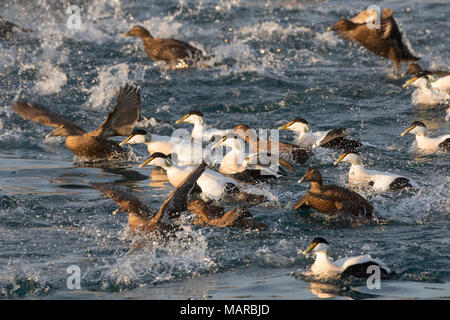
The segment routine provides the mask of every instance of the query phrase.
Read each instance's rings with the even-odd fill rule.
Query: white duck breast
[[[425,124],[419,121],[415,121],[409,128],[404,131],[401,135],[402,137],[408,133],[416,135],[414,146],[417,150],[426,153],[432,153],[439,150],[444,151],[450,151],[450,134],[440,136],[433,138],[428,137],[428,132]]]

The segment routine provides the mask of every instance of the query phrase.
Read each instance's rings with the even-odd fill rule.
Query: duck
[[[205,201],[211,200],[220,201],[218,200],[229,201],[258,202],[265,200],[264,195],[250,194],[239,189],[239,183],[232,178],[226,177],[219,173],[210,169],[206,169],[198,180],[196,191],[201,191],[201,195]],[[138,166],[143,167],[147,165],[159,167],[166,171],[169,182],[176,188],[180,183],[194,168],[193,166],[180,166],[174,163],[170,158],[170,157],[161,153],[154,153]]]
[[[320,212],[329,215],[334,215],[338,214],[345,217],[369,218],[373,218],[373,206],[365,199],[357,193],[346,188],[334,185],[324,185],[322,181],[322,176],[319,170],[315,168],[309,168],[304,175],[298,182],[299,183],[306,181],[311,182],[311,187],[308,191],[293,207],[294,211],[302,207],[311,207]]]
[[[204,55],[201,50],[185,42],[171,38],[163,39],[165,38],[154,38],[148,30],[141,26],[135,25],[127,32],[120,35],[123,37],[137,37],[142,40],[145,52],[149,58],[155,61],[162,61],[168,63],[171,69],[185,69],[191,67],[194,63],[203,59]]]
[[[200,199],[191,200],[188,206],[188,210],[195,214],[194,225],[207,226],[212,226],[220,228],[228,227],[232,227],[247,230],[265,230],[268,228],[266,224],[249,219],[254,216],[248,211],[249,206],[240,206],[225,212],[224,208],[219,206],[211,205]]]
[[[121,146],[108,138],[116,136],[128,136],[131,132],[135,122],[140,118],[140,103],[141,105],[140,90],[138,88],[127,84],[120,89],[117,98],[115,107],[108,115],[101,125],[96,130],[88,132],[56,112],[38,104],[34,104],[24,101],[17,101],[11,104],[12,110],[25,119],[35,121],[47,126],[57,127],[45,137],[61,136],[66,137],[65,142],[67,148],[84,161],[118,160],[123,161],[128,160],[128,154]]]
[[[447,134],[432,138],[428,136],[428,131],[426,126],[423,122],[419,121],[414,121],[408,129],[401,133],[401,137],[408,133],[412,134],[416,136],[415,143],[416,150],[427,153],[432,153],[438,151],[450,151],[450,134]]]
[[[341,154],[337,160],[334,163],[335,166],[341,162],[347,162],[351,163],[350,172],[349,170],[348,180],[351,185],[366,186],[370,186],[374,190],[379,192],[390,191],[396,191],[405,189],[414,190],[418,188],[418,185],[412,180],[403,176],[391,173],[386,173],[374,170],[369,170],[365,168],[360,155],[354,150],[347,150]]]
[[[356,16],[350,19],[339,19],[336,24],[327,30],[334,30],[342,39],[356,41],[361,45],[373,53],[383,58],[390,59],[393,63],[395,72],[398,73],[400,62],[416,62],[422,58],[413,55],[408,47],[402,42],[402,35],[393,16],[393,10],[384,7],[381,14],[379,28],[373,23],[376,19],[379,13],[374,10],[365,10],[361,12]]]
[[[423,69],[422,69],[420,65],[416,63],[411,63],[410,65],[409,63],[407,70],[405,74],[414,75],[424,72],[430,74],[436,78],[450,76],[450,71],[436,70],[431,71]]]
[[[20,26],[12,22],[6,20],[2,18],[0,18],[0,39],[4,39],[6,40],[10,39],[13,33],[13,29],[15,28],[21,31],[22,32],[33,32],[33,30],[27,29]]]
[[[312,132],[309,123],[303,118],[298,117],[293,120],[279,127],[278,130],[288,130],[293,131],[298,134],[295,140],[297,145],[303,148],[310,149],[318,147],[336,149],[358,148],[363,145],[358,141],[345,138],[347,135],[345,128],[336,128],[331,130]]]
[[[216,149],[220,146],[230,147],[231,149],[221,160],[219,168],[219,172],[225,175],[230,176],[236,179],[248,182],[257,182],[280,177],[286,175],[281,166],[282,166],[295,173],[295,169],[286,161],[268,152],[251,153],[246,155],[245,150],[245,143],[242,138],[235,134],[231,134],[223,137],[212,148]]]
[[[343,277],[348,277],[352,276],[358,278],[368,278],[375,273],[373,267],[377,267],[379,271],[380,279],[383,280],[391,279],[394,273],[387,267],[383,261],[372,258],[369,254],[342,258],[335,261],[329,260],[330,244],[322,237],[315,237],[309,247],[303,251],[304,256],[310,254],[311,252],[315,254],[315,261],[310,268],[310,272],[315,275],[320,276]]]
[[[172,224],[161,221],[165,217],[172,219],[179,217],[181,212],[186,211],[188,204],[188,197],[194,188],[198,179],[203,174],[207,164],[203,162],[194,168],[171,193],[165,200],[157,212],[143,203],[129,192],[126,191],[111,183],[90,183],[93,187],[115,201],[120,206],[118,210],[128,214],[128,221],[129,231],[134,235],[142,235],[156,232],[164,235],[169,232],[173,231],[178,229]]]
[[[272,145],[271,140],[268,141],[257,137],[255,130],[250,128],[247,124],[239,124],[234,127],[233,130],[234,133],[239,135],[250,147],[250,152],[253,153],[272,151]],[[305,148],[300,147],[297,145],[284,142],[278,140],[278,150],[280,154],[280,157],[287,161],[293,160],[295,162],[299,164],[304,164],[312,155],[311,151]]]
[[[204,142],[209,142],[217,137],[222,137],[232,131],[228,129],[221,130],[223,129],[207,128],[205,123],[203,114],[197,110],[191,110],[181,118],[174,123],[178,124],[185,123],[189,123],[195,125],[191,133],[191,139],[198,140]]]
[[[141,128],[134,128],[130,135],[118,145],[123,146],[126,144],[147,144],[147,149],[149,154],[162,153],[167,156],[170,155],[173,161],[180,165],[186,165],[198,163],[202,160],[203,154],[202,144],[191,143],[191,141],[187,142],[179,137],[164,136],[153,134],[146,130]]]
[[[413,104],[427,106],[446,105],[450,104],[450,76],[436,77],[429,71],[422,71],[414,75],[415,76],[404,83],[403,87],[414,86],[418,88],[413,92],[412,96],[412,100]]]

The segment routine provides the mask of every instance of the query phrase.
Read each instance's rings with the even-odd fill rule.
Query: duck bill
[[[186,114],[185,116],[175,122],[176,124],[180,124],[184,122],[189,116],[189,114]]]
[[[128,141],[135,135],[129,135],[128,137],[121,142],[120,141],[119,146],[122,146],[128,143]]]
[[[419,78],[416,76],[413,77],[413,78],[405,82],[406,83],[402,86],[405,87],[406,87],[410,85]]]
[[[284,125],[279,127],[278,130],[290,130],[288,129],[293,123],[293,121],[291,121],[289,122]]]
[[[128,32],[120,34],[122,38],[123,37],[127,37],[128,36]]]
[[[305,255],[309,253],[314,249],[317,244],[318,243],[314,243],[310,245],[307,249],[303,251],[304,256]]]
[[[145,166],[155,158],[152,156],[149,157],[142,163],[137,167],[141,168]]]
[[[339,156],[339,158],[332,164],[336,165],[340,163],[345,157],[347,154],[348,153],[343,153],[343,154]]]
[[[401,136],[403,136],[410,132],[411,130],[415,128],[414,124],[413,126],[411,126],[403,132],[402,131]]]
[[[306,173],[302,178],[297,181],[297,183],[302,183],[305,179],[306,177]]]
[[[218,147],[226,140],[226,136],[222,137],[212,148],[214,149]]]
[[[46,139],[54,136],[54,134],[56,130],[57,129],[54,130],[45,136]]]
[[[295,169],[294,169],[290,163],[285,160],[280,158],[279,160],[279,164],[283,166],[289,170],[294,173],[296,173]]]

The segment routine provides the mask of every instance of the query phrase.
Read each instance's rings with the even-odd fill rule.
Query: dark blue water
[[[353,16],[371,4],[363,1],[111,1],[81,2],[82,29],[74,32],[66,28],[66,4],[43,0],[31,3],[27,1],[2,1],[0,16],[37,31],[31,34],[17,33],[13,39],[0,43],[0,298],[73,298],[200,299],[261,298],[265,299],[364,298],[430,298],[448,297],[450,293],[450,245],[449,158],[446,154],[418,155],[410,149],[414,136],[399,137],[413,120],[422,120],[428,127],[431,135],[449,133],[444,107],[422,108],[411,102],[412,89],[401,88],[406,79],[394,76],[391,64],[357,45],[341,40],[325,29],[340,18]],[[186,226],[177,239],[163,242],[156,240],[137,250],[127,230],[127,215],[111,215],[117,204],[91,188],[89,182],[117,181],[128,187],[148,206],[158,207],[173,189],[162,173],[149,167],[138,170],[137,165],[147,155],[144,146],[132,146],[135,162],[98,168],[79,166],[60,138],[44,139],[50,128],[21,119],[9,109],[10,102],[19,97],[39,103],[66,115],[83,128],[91,130],[98,126],[112,107],[118,87],[127,81],[141,86],[143,116],[167,120],[170,124],[145,123],[154,133],[169,134],[176,128],[174,122],[192,108],[204,112],[206,123],[216,128],[230,128],[241,122],[255,128],[276,128],[297,116],[307,119],[315,131],[344,126],[350,129],[351,136],[367,143],[360,151],[367,167],[406,175],[421,184],[418,193],[382,194],[360,191],[375,207],[375,214],[387,222],[361,226],[343,225],[308,211],[293,212],[290,208],[306,191],[307,185],[295,183],[309,165],[320,168],[326,183],[347,185],[348,165],[333,166],[339,152],[318,150],[305,166],[296,166],[298,174],[273,184],[260,184],[246,188],[266,192],[274,200],[252,209],[256,219],[269,225],[269,231],[257,233],[231,229],[221,230]],[[447,69],[449,64],[449,23],[450,7],[446,1],[386,1],[381,5],[391,8],[406,42],[425,68]],[[325,237],[331,244],[334,258],[366,253],[383,260],[397,273],[395,279],[378,290],[368,290],[363,282],[318,281],[309,277],[307,271],[313,260],[300,254],[315,236]],[[172,37],[189,42],[214,56],[211,68],[171,71],[147,58],[138,40],[119,36],[136,24],[144,25],[157,37]],[[76,264],[81,270],[81,290],[68,290],[66,268]],[[289,132],[280,132],[282,140],[292,142],[294,136]]]

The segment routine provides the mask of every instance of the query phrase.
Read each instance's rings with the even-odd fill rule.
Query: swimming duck
[[[450,72],[448,71],[437,70],[431,71],[422,69],[419,64],[414,63],[410,63],[412,64],[409,64],[407,69],[406,74],[413,75],[420,74],[418,73],[424,72],[430,74],[435,77],[438,78],[448,76],[450,75]]]
[[[405,177],[396,174],[380,172],[378,171],[365,169],[360,155],[355,150],[343,152],[334,163],[334,166],[341,162],[347,162],[351,163],[348,180],[349,179],[349,184],[363,186],[371,186],[375,191],[400,190],[407,188],[408,189],[414,189],[418,187],[415,182]]]
[[[54,111],[39,105],[33,104],[23,101],[14,102],[11,107],[18,114],[25,119],[41,123],[47,126],[52,126],[57,128],[45,137],[62,136],[66,137],[66,147],[76,155],[87,161],[95,161],[112,159],[121,160],[127,160],[128,156],[125,150],[112,140],[108,140],[109,137],[118,136],[128,136],[132,130],[134,124],[140,117],[140,90],[130,85],[126,85],[119,90],[115,107],[108,115],[102,124],[95,131],[87,132],[81,128]]]
[[[203,198],[207,200],[214,200],[255,202],[256,201],[261,201],[266,198],[262,195],[253,195],[239,190],[238,183],[233,179],[226,177],[219,173],[212,170],[206,169],[197,182],[197,184],[201,190]],[[154,153],[142,163],[139,167],[147,165],[159,167],[165,169],[170,183],[174,186],[178,186],[183,179],[193,170],[194,166],[185,166],[183,167],[173,163],[169,157],[161,153]]]
[[[334,31],[342,38],[348,40],[354,40],[358,42],[363,46],[375,54],[388,59],[392,60],[396,74],[397,73],[401,62],[413,62],[421,59],[413,55],[408,48],[402,41],[402,36],[393,17],[393,10],[384,7],[380,19],[380,28],[378,28],[373,23],[376,19],[377,12],[374,10],[365,10],[349,20],[345,19],[339,20],[334,26],[328,29]]]
[[[437,78],[428,71],[423,71],[418,73],[412,78],[405,82],[404,87],[411,86],[419,87],[412,93],[412,100],[414,104],[433,106],[440,104],[444,105],[446,104],[450,104],[450,76],[448,76]]]
[[[298,134],[295,141],[298,146],[309,149],[317,147],[336,149],[358,148],[363,145],[359,141],[351,140],[345,138],[347,135],[345,128],[336,128],[331,130],[325,131],[312,132],[309,123],[305,119],[298,117],[282,126],[277,129],[282,130],[288,130],[293,131]]]
[[[402,137],[408,133],[416,135],[415,146],[419,151],[430,153],[428,152],[434,152],[439,150],[444,151],[450,151],[450,134],[443,135],[433,138],[428,137],[427,134],[428,134],[426,126],[423,122],[419,121],[414,121],[410,127],[404,131],[401,135]]]
[[[149,154],[153,154],[157,152],[163,153],[165,155],[170,155],[175,162],[180,165],[184,164],[184,165],[201,162],[203,153],[202,145],[183,141],[177,137],[164,136],[153,134],[144,129],[134,128],[130,135],[119,144],[121,146],[128,144],[146,144]]]
[[[311,266],[310,270],[313,274],[331,276],[343,276],[347,277],[351,276],[359,278],[367,278],[374,274],[373,270],[369,269],[369,267],[374,266],[379,268],[380,279],[388,279],[392,277],[393,273],[381,260],[373,259],[369,254],[357,256],[342,258],[332,262],[329,258],[330,245],[323,237],[317,237],[313,239],[311,245],[302,253],[306,255],[313,251],[316,257],[314,264]]]
[[[120,35],[123,37],[131,36],[132,37],[138,37],[143,41],[144,49],[148,57],[153,60],[166,62],[170,65],[172,69],[184,69],[189,67],[203,58],[203,52],[189,44],[172,38],[164,39],[153,38],[149,31],[141,26],[134,26],[131,30]]]
[[[11,36],[13,32],[13,28],[15,28],[21,31],[22,32],[33,32],[33,30],[27,29],[20,26],[16,24],[6,20],[0,18],[0,39],[10,39]]]
[[[233,132],[237,134],[249,144],[251,153],[256,153],[260,152],[271,151],[272,147],[271,141],[264,140],[256,136],[255,130],[249,128],[249,126],[244,124],[239,124],[233,128]],[[304,164],[308,160],[311,155],[311,151],[300,147],[296,145],[284,142],[278,141],[278,148],[280,155],[284,160],[288,161],[291,159],[300,164]]]
[[[250,181],[255,181],[278,178],[285,174],[279,165],[283,166],[289,170],[295,173],[295,169],[285,160],[276,156],[272,157],[271,153],[265,152],[254,153],[246,155],[245,152],[245,145],[244,140],[237,135],[233,134],[222,137],[213,147],[214,150],[220,146],[230,147],[231,149],[223,158],[220,163],[219,172],[223,174],[231,176],[239,180]]]
[[[234,227],[242,229],[255,230],[267,229],[267,225],[263,223],[249,219],[247,219],[253,217],[248,210],[249,206],[240,206],[226,212],[223,207],[215,206],[207,203],[199,199],[190,201],[188,208],[191,212],[197,214],[193,224],[204,226],[213,226],[222,228],[225,227]]]
[[[334,185],[323,185],[321,172],[314,168],[309,168],[304,175],[298,182],[299,184],[305,180],[311,182],[311,187],[307,193],[294,205],[293,209],[295,210],[303,206],[309,206],[320,212],[331,215],[338,214],[348,215],[354,217],[371,218],[373,214],[373,208],[371,204],[357,193],[342,187]]]
[[[112,199],[120,205],[120,210],[129,215],[128,225],[132,233],[147,233],[155,231],[163,233],[177,229],[171,224],[162,222],[162,217],[167,216],[170,218],[177,218],[181,212],[185,211],[188,205],[187,199],[190,193],[193,189],[198,179],[206,168],[206,163],[202,162],[184,178],[181,182],[166,199],[160,208],[157,213],[152,209],[143,204],[141,201],[129,193],[112,184],[96,183],[92,183],[92,186]]]
[[[187,123],[193,124],[194,127],[191,133],[191,138],[195,139],[199,139],[202,141],[210,142],[212,138],[219,136],[222,137],[232,130],[225,129],[225,130],[211,128],[207,128],[205,123],[203,114],[199,111],[195,110],[190,110],[187,114],[180,119],[176,121],[176,124]]]

